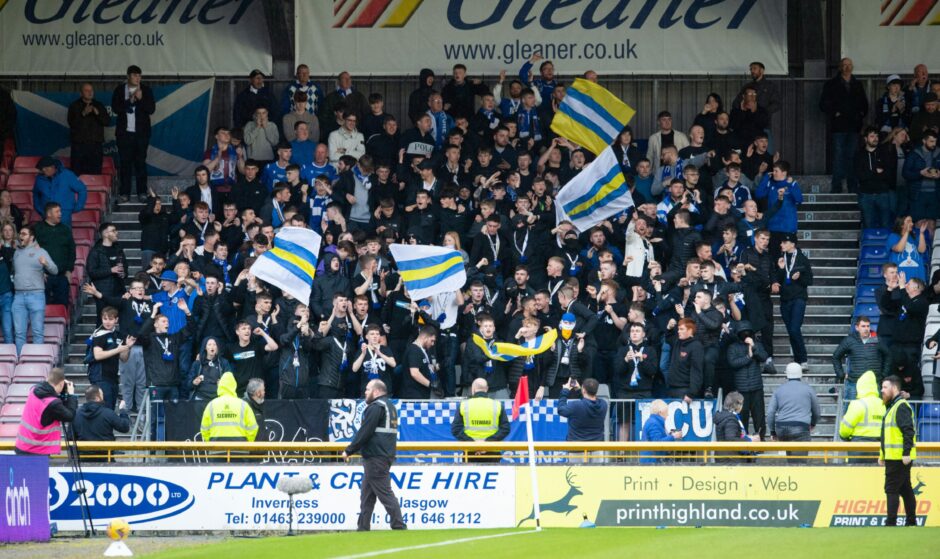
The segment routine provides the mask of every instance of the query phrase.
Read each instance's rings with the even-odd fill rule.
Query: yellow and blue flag
[[[282,227],[275,237],[273,248],[261,254],[251,268],[251,273],[256,277],[279,288],[306,305],[309,301],[317,265],[317,257],[321,244],[321,236],[312,230],[296,227]]]
[[[634,115],[635,110],[623,102],[609,91],[601,86],[587,80],[579,78],[566,91],[566,96],[552,120],[551,129],[556,133],[590,150],[595,154],[599,154],[615,141],[623,127],[627,125]]]
[[[555,205],[557,222],[570,221],[579,231],[585,231],[608,218],[618,214],[634,205],[628,184],[621,170],[619,162],[612,147],[608,146],[602,153],[573,179],[561,188],[556,197]]]
[[[459,251],[444,247],[417,245],[391,244],[390,249],[403,282],[412,300],[417,301],[441,293],[457,291],[463,287],[467,280],[463,257]]]
[[[521,345],[512,343],[502,342],[486,341],[478,334],[473,334],[473,341],[483,352],[489,359],[497,361],[511,361],[518,357],[526,357],[540,354],[552,348],[557,338],[557,329],[553,329]]]

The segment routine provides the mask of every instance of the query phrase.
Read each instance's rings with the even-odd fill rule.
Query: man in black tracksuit
[[[773,305],[771,299],[774,269],[769,249],[770,235],[769,231],[762,229],[754,233],[754,246],[749,247],[742,252],[740,263],[745,267],[745,274],[742,281],[756,296],[756,300],[747,302],[746,311],[746,317],[756,331],[760,331],[760,338],[768,355],[763,371],[772,374],[776,373],[773,363]]]
[[[365,389],[365,398],[368,404],[364,411],[360,427],[355,436],[342,454],[344,460],[349,461],[349,457],[361,450],[363,459],[364,473],[361,485],[361,508],[357,527],[359,531],[370,531],[372,514],[377,499],[381,502],[391,519],[390,525],[393,530],[407,528],[403,519],[398,501],[391,488],[390,481],[390,469],[396,455],[398,420],[397,410],[387,397],[387,386],[380,380],[371,380]]]
[[[667,381],[669,385],[668,396],[672,398],[683,399],[687,402],[702,397],[704,386],[704,352],[701,342],[695,338],[696,328],[695,322],[687,317],[678,321],[676,342],[672,348],[671,359]]]
[[[139,333],[139,340],[144,348],[144,359],[147,382],[152,400],[174,400],[179,398],[179,388],[181,379],[180,368],[180,356],[182,344],[191,337],[192,325],[192,318],[184,299],[180,297],[179,301],[181,310],[185,307],[186,321],[184,327],[174,334],[168,334],[169,321],[166,316],[158,314],[161,303],[154,304],[151,316],[142,326]]]

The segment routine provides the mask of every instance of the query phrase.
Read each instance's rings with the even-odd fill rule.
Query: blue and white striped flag
[[[261,254],[251,268],[251,273],[256,277],[279,288],[305,304],[309,302],[317,265],[317,257],[321,244],[321,236],[312,230],[296,227],[282,227],[275,237],[273,248]]]
[[[592,162],[573,179],[561,188],[556,198],[556,214],[557,222],[569,220],[581,231],[585,231],[608,218],[617,214],[634,205],[628,186],[612,147],[608,147]]]
[[[462,253],[449,248],[419,245],[392,244],[390,249],[402,279],[411,299],[417,301],[441,293],[458,291],[467,281]]]

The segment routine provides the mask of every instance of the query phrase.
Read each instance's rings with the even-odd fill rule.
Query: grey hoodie
[[[17,292],[30,291],[45,291],[45,286],[44,272],[53,275],[58,274],[58,269],[47,251],[41,248],[36,242],[28,246],[18,249],[14,254],[14,287]],[[45,258],[46,263],[45,267],[40,264],[40,258]]]

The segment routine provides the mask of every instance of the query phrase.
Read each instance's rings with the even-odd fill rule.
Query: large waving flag
[[[578,78],[566,92],[566,96],[552,120],[551,129],[556,133],[590,150],[598,155],[617,138],[621,130],[634,116],[636,111],[603,87],[584,79]]]
[[[526,357],[540,354],[552,348],[557,338],[557,329],[552,330],[520,345],[503,342],[486,342],[479,334],[473,334],[473,341],[483,352],[489,359],[499,361],[510,361],[518,357]]]
[[[440,293],[457,291],[463,287],[467,280],[462,254],[458,251],[449,248],[419,245],[391,244],[390,248],[400,274],[412,300],[417,301]]]
[[[561,188],[556,197],[555,205],[557,222],[570,221],[581,231],[585,231],[606,219],[621,212],[634,205],[627,183],[612,147],[608,147],[602,153],[573,179]]]
[[[263,253],[251,267],[251,271],[256,277],[273,285],[288,293],[304,304],[309,302],[317,265],[317,257],[321,244],[321,236],[312,230],[296,227],[282,227],[275,237],[273,248]]]
[[[147,155],[148,174],[191,176],[201,161],[206,144],[214,78],[183,83],[152,86],[157,109],[151,117],[152,132]],[[70,152],[70,139],[67,115],[69,104],[79,97],[78,92],[32,92],[17,90],[12,93],[17,109],[17,125],[16,136],[18,153],[22,155],[46,155],[67,156]],[[104,153],[117,159],[115,136],[116,116],[112,115],[111,122],[105,129]],[[100,89],[95,91],[95,98],[109,108],[111,101],[112,89]]]

